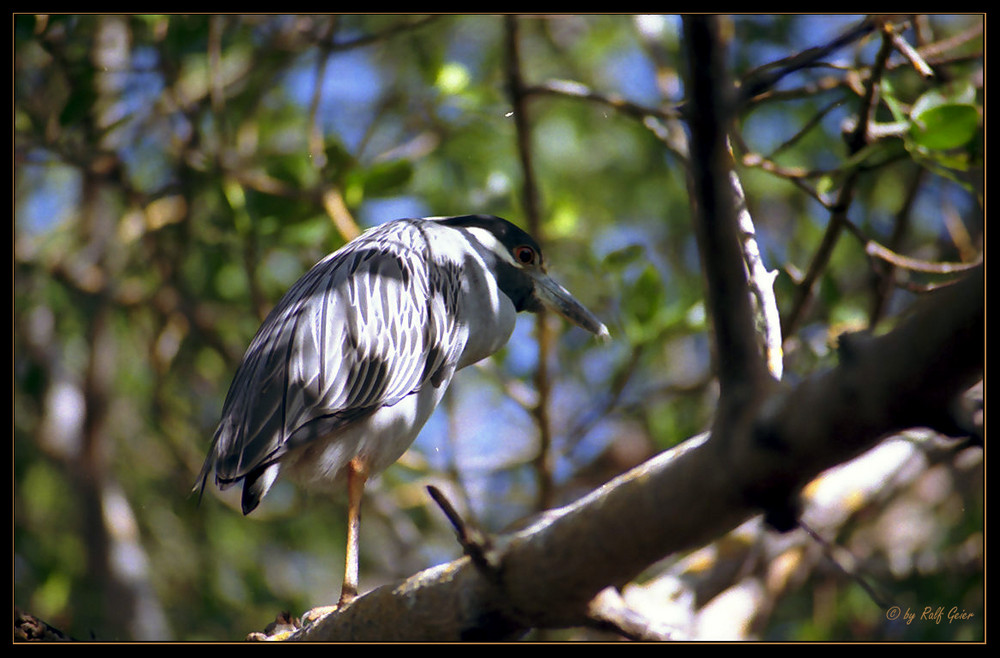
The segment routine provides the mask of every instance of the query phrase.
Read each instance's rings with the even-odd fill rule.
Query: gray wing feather
[[[372,230],[317,264],[288,291],[262,324],[234,377],[211,448],[200,478],[202,486],[214,465],[217,482],[224,486],[239,480],[254,470],[279,460],[288,450],[334,432],[384,406],[390,406],[430,382],[437,386],[454,368],[465,345],[455,322],[459,271],[429,275],[430,254],[417,223],[399,222]]]

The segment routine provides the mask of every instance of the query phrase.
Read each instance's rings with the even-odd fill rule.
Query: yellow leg
[[[360,510],[362,496],[368,473],[365,465],[360,458],[354,458],[348,466],[348,516],[346,560],[343,585],[338,607],[351,602],[358,595]]]

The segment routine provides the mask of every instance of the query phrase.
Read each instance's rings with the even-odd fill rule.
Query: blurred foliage
[[[331,601],[339,590],[344,536],[343,503],[279,484],[259,512],[245,519],[230,499],[189,496],[236,364],[264,314],[306,268],[361,229],[396,217],[490,212],[523,223],[521,167],[509,94],[504,18],[491,16],[15,15],[14,19],[14,601],[19,606],[80,639],[235,639],[270,622],[279,610],[301,611]],[[541,93],[530,95],[531,154],[545,217],[541,232],[551,271],[611,326],[614,343],[599,347],[578,330],[562,332],[551,358],[552,475],[563,503],[709,426],[715,394],[697,251],[690,225],[683,160],[657,127],[683,97],[678,19],[618,15],[521,18],[520,65],[528,85],[571,80],[595,95]],[[850,219],[858,233],[923,262],[971,262],[981,257],[983,228],[982,16],[931,16],[907,22],[899,34],[926,50],[936,75],[924,78],[898,53],[889,60],[871,123],[889,130],[855,153],[844,147],[880,40],[877,32],[782,80],[772,93],[749,101],[740,117],[735,150],[766,263],[781,272],[775,289],[785,314],[830,219],[830,199],[857,173]],[[422,490],[433,478],[462,510],[493,532],[535,511],[537,432],[531,410],[537,357],[530,317],[524,317],[510,345],[488,363],[463,373],[411,452],[369,487],[362,538],[362,588],[370,588],[460,555],[450,529]],[[775,639],[983,639],[983,554],[975,549],[957,573],[946,561],[880,570],[877,550],[867,565],[914,606],[959,605],[977,612],[972,622],[915,625],[893,636],[881,612],[843,575],[819,568],[776,603],[773,622],[755,635]],[[785,342],[787,377],[795,379],[833,362],[833,338],[845,328],[885,329],[914,296],[941,277],[871,259],[856,239],[844,237],[820,277],[817,298]],[[833,38],[861,17],[784,15],[736,17],[726,22],[735,77]],[[933,549],[946,551],[982,537],[982,490],[971,487],[961,508],[924,509]],[[871,532],[881,512],[909,494],[901,490],[852,522]],[[606,101],[614,95],[650,110],[644,121]]]

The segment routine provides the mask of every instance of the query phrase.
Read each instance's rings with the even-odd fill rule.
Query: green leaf
[[[938,150],[945,150],[963,146],[973,139],[979,127],[980,119],[979,109],[975,104],[975,89],[969,84],[953,90],[931,90],[922,95],[913,106],[910,117],[912,122],[910,134],[915,143],[926,148]]]
[[[944,105],[929,109],[916,118],[911,128],[911,135],[916,143],[931,149],[943,150],[960,147],[968,143],[976,134],[979,124],[979,113],[973,105]]]

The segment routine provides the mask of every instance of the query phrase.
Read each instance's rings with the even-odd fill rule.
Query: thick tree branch
[[[607,587],[626,584],[653,563],[673,553],[701,546],[758,513],[762,499],[787,496],[828,468],[857,456],[890,434],[909,427],[928,426],[947,433],[958,430],[950,414],[956,397],[982,376],[984,361],[984,278],[981,266],[957,283],[929,295],[897,329],[880,337],[848,336],[841,350],[841,365],[778,392],[753,409],[751,431],[743,435],[696,437],[619,477],[571,505],[548,513],[526,530],[496,539],[492,562],[500,567],[490,579],[466,557],[425,571],[402,582],[375,589],[341,611],[297,632],[293,640],[421,640],[502,639],[516,637],[532,627],[569,627],[593,624],[593,599]]]

